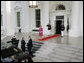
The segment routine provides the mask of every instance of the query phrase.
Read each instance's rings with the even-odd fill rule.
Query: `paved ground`
[[[77,37],[77,38],[65,36],[66,37],[60,38],[62,37],[59,37],[45,41],[46,42],[42,42],[45,44],[41,44],[43,45],[34,53],[35,57],[33,58],[34,62],[83,62],[83,37]],[[19,39],[20,40],[19,42],[19,48],[21,48],[20,44],[21,45],[21,43],[20,42],[21,42],[21,38],[24,37],[25,37],[26,43],[28,42],[28,36],[31,35],[32,39],[34,40],[38,38],[38,34],[31,34],[32,33],[21,34],[17,33],[19,34],[16,34],[17,39]],[[10,39],[13,37],[11,36],[7,36],[9,37],[5,37],[1,42],[5,42],[10,41]]]
[[[83,50],[84,49],[73,46],[63,44],[49,43],[47,42],[37,51],[36,52],[34,55],[36,55],[33,59],[36,63],[37,61],[40,62],[82,62],[83,60]]]

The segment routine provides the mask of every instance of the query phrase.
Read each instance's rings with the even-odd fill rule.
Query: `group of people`
[[[59,26],[61,26],[61,37],[65,36],[64,35],[64,32],[65,28],[63,23]],[[43,29],[41,25],[40,24],[39,31],[39,35],[41,39],[43,35]],[[50,35],[51,29],[51,24],[50,23],[47,25],[48,29],[48,35]],[[70,27],[67,27],[67,32],[69,28]]]
[[[32,40],[30,36],[29,35],[29,40],[27,44],[27,48],[29,52],[29,54],[31,54],[32,44]],[[25,38],[23,36],[21,42],[21,47],[22,51],[26,52],[25,51],[25,43],[26,45]],[[41,25],[40,24],[39,30],[39,34],[40,40],[42,38],[43,34],[43,29]],[[62,22],[61,27],[61,35],[63,38],[64,34],[64,30],[65,28]],[[50,23],[47,25],[49,33],[48,36],[50,34],[51,30],[51,24]],[[17,40],[14,35],[12,39],[11,38],[12,41]]]
[[[39,34],[40,40],[42,38],[43,34],[43,29],[41,25],[40,24],[39,30]],[[48,31],[49,31],[48,35],[50,35],[51,26],[50,22],[47,26],[48,27]]]
[[[31,52],[32,48],[32,40],[30,36],[29,35],[29,39],[27,44],[27,48],[29,52],[29,54],[33,53]],[[25,51],[25,43],[26,45],[25,38],[23,36],[21,42],[21,47],[22,51],[26,52]]]
[[[29,39],[27,44],[27,48],[30,55],[32,54],[31,49],[32,51],[32,45],[33,47],[32,42],[31,36],[29,36]],[[22,37],[21,44],[21,48],[24,53],[25,51],[25,43],[26,45],[25,39],[26,38]],[[15,36],[12,37],[14,38],[10,39],[13,41],[17,40]]]

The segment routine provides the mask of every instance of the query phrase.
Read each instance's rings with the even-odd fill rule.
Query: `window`
[[[60,6],[59,4],[56,8],[56,10],[65,10],[65,6],[60,4]]]
[[[35,16],[36,14],[35,18],[36,16],[36,27],[38,28],[40,25],[40,9],[36,9],[35,14],[36,12]]]
[[[17,26],[20,27],[20,12],[17,12]]]
[[[3,26],[3,15],[1,15],[1,26]]]
[[[64,16],[56,16],[56,19],[64,19]]]
[[[38,1],[29,1],[29,8],[34,8],[38,7]]]

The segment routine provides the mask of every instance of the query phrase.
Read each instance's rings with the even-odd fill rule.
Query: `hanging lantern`
[[[29,1],[29,8],[37,8],[38,6],[38,1]]]

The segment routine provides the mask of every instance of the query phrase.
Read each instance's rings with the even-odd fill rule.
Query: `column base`
[[[79,30],[69,30],[69,36],[74,37],[79,37],[80,35],[78,31]]]

